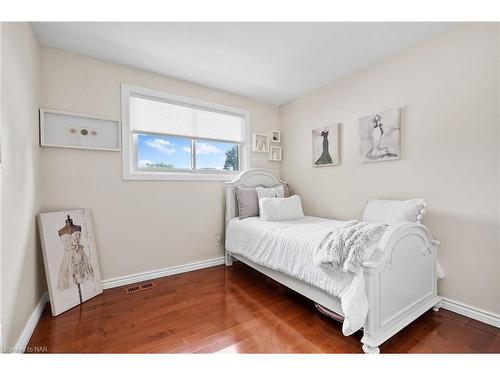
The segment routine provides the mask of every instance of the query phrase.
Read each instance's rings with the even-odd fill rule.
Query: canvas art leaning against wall
[[[39,215],[39,226],[46,274],[49,292],[52,315],[56,316],[101,293],[102,289],[99,266],[90,211],[89,208],[56,212],[44,213]]]

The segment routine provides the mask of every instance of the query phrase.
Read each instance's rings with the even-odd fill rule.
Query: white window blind
[[[136,133],[140,132],[166,134],[196,138],[229,141],[237,143],[245,143],[245,118],[239,115],[215,111],[199,107],[185,105],[134,96],[129,97],[130,124],[131,130]]]

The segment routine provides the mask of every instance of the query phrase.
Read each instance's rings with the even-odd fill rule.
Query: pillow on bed
[[[284,185],[279,185],[277,186],[268,188],[262,187],[258,187],[256,188],[258,197],[259,200],[263,198],[284,198],[285,194],[285,190]]]
[[[244,219],[250,217],[259,216],[259,205],[257,192],[256,188],[250,188],[236,186],[235,193],[238,212],[239,220]]]
[[[415,199],[402,201],[392,200],[388,200],[371,199],[368,202],[364,212],[362,220],[369,222],[380,222],[390,224],[400,222],[419,222],[425,212],[424,208],[426,204],[423,199]]]
[[[300,219],[304,217],[300,196],[295,195],[288,198],[265,198],[259,199],[260,218],[267,221],[283,221]]]

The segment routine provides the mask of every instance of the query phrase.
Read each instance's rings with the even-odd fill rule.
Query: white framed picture
[[[271,141],[276,143],[280,143],[281,141],[281,135],[280,131],[276,130],[272,130],[274,131],[271,131]]]
[[[53,317],[58,315],[102,293],[102,287],[97,253],[90,209],[77,209],[57,212],[42,213],[38,215],[39,228],[51,307]]]
[[[111,151],[120,151],[121,147],[121,134],[120,121],[111,119],[94,117],[94,116],[61,111],[49,109],[40,109],[40,145],[44,147],[74,148],[85,149]]]
[[[270,159],[268,160],[275,161],[282,161],[282,148],[279,146],[270,146]]]
[[[369,116],[366,116],[359,119],[359,154],[361,162],[370,162],[400,159],[400,108],[390,110],[377,112]]]
[[[313,146],[313,166],[318,167],[338,165],[340,163],[339,142],[339,134],[340,124],[338,123],[333,125],[312,130]]]
[[[269,152],[269,135],[260,133],[253,133],[253,141],[252,150],[255,152],[261,152],[265,153]]]

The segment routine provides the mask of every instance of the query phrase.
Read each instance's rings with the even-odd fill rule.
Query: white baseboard
[[[446,298],[442,298],[441,305],[440,307],[442,308],[456,313],[482,322],[496,327],[500,329],[500,315],[487,311]]]
[[[9,352],[14,353],[23,353],[26,348],[40,318],[46,305],[49,300],[48,292],[45,292],[40,299],[34,310],[28,320],[14,348]]]
[[[103,289],[107,289],[126,285],[162,277],[188,272],[224,264],[225,259],[223,256],[216,258],[197,262],[150,271],[110,279],[102,280]]]

